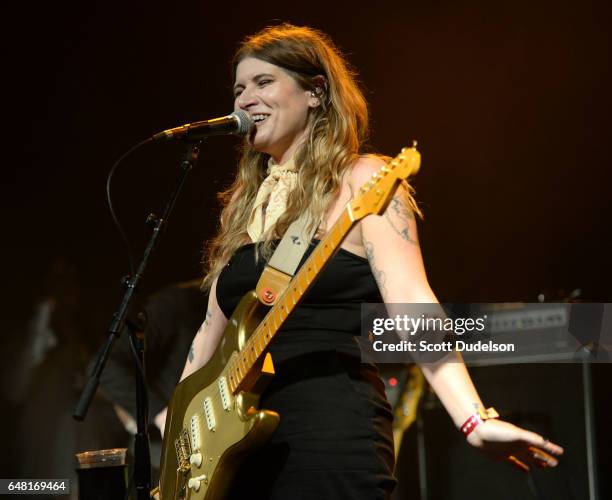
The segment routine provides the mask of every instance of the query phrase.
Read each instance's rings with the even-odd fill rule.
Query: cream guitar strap
[[[309,218],[306,212],[290,225],[265,268],[256,286],[256,292],[259,299],[265,305],[272,306],[288,285],[309,245],[316,230],[316,224],[309,228]]]

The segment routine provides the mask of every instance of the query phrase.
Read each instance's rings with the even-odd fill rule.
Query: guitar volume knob
[[[206,475],[202,475],[194,478],[190,478],[188,481],[188,487],[192,489],[197,492],[199,490],[202,480],[206,484],[208,483],[208,479]]]
[[[200,467],[202,463],[203,458],[201,453],[195,453],[190,456],[190,462],[191,464],[197,466],[195,467]]]
[[[191,490],[192,489],[197,492],[199,490],[201,481],[195,478],[190,478],[188,481],[188,486]]]

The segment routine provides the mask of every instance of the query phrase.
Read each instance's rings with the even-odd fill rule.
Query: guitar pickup
[[[229,411],[231,406],[231,397],[227,381],[225,377],[221,377],[218,382],[221,399],[223,408],[225,411]]]
[[[191,432],[191,441],[193,450],[201,450],[201,420],[199,414],[194,414],[191,418],[190,424]]]
[[[204,401],[204,413],[206,418],[208,430],[214,432],[216,425],[215,417],[214,412],[213,403],[211,398],[207,397]]]

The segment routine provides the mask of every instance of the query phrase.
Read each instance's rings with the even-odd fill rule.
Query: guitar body
[[[279,423],[278,413],[262,410],[256,410],[261,392],[274,371],[263,363],[259,371],[258,383],[247,392],[240,392],[234,395],[223,389],[228,362],[242,349],[267,308],[258,301],[255,291],[243,297],[229,321],[222,340],[211,360],[202,368],[179,383],[168,407],[161,461],[160,496],[162,500],[215,500],[224,498],[237,467],[249,451],[253,451],[267,442]]]

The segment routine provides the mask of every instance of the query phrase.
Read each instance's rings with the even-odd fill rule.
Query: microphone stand
[[[198,159],[200,142],[190,142],[180,164],[180,173],[173,191],[160,218],[151,213],[146,221],[153,224],[153,230],[136,273],[126,278],[124,294],[118,310],[114,314],[108,330],[109,335],[105,344],[100,351],[95,367],[81,395],[72,417],[80,422],[84,419],[99,384],[100,377],[112,350],[115,341],[120,335],[125,323],[127,324],[131,335],[132,350],[136,352],[139,364],[136,371],[138,381],[136,386],[137,400],[137,432],[135,438],[135,450],[134,481],[138,500],[150,500],[151,478],[151,466],[148,431],[148,403],[146,381],[138,372],[144,373],[145,346],[144,331],[146,320],[143,313],[136,315],[136,321],[127,320],[130,304],[153,252],[172,212],[187,175]]]

